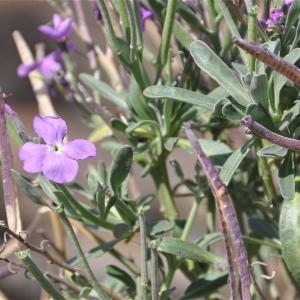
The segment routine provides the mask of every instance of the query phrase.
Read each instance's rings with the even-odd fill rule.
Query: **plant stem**
[[[257,7],[255,6],[250,8],[249,7],[248,16],[248,32],[247,37],[249,42],[255,42],[256,40],[256,34],[257,14]],[[255,57],[250,54],[248,54],[248,61],[247,65],[248,69],[248,72],[253,73],[253,72],[255,69]]]
[[[177,0],[171,0],[167,1],[167,6],[165,20],[163,28],[161,45],[160,50],[160,66],[163,67],[166,63],[169,50],[170,42],[172,31],[173,26],[175,18]]]
[[[90,281],[93,287],[97,293],[99,295],[100,299],[107,300],[111,299],[109,295],[106,293],[104,289],[97,280],[90,267],[86,258],[73,229],[64,211],[63,205],[61,205],[56,208],[56,212],[58,213],[61,218],[62,222],[64,223],[66,232],[69,239],[73,245],[77,254],[78,258],[78,261],[81,267],[84,271],[87,277]]]
[[[5,108],[4,95],[0,89],[0,152],[1,158],[2,178],[3,190],[5,206],[7,220],[9,228],[15,231],[20,231],[22,226],[21,223],[18,200],[16,196],[16,191],[13,179],[11,172],[12,166],[12,159],[11,152],[7,130],[5,116]]]
[[[197,213],[199,205],[196,200],[194,202],[191,209],[188,217],[183,230],[181,237],[182,240],[187,240],[192,228],[192,226],[194,222],[196,217],[197,217]]]
[[[29,249],[21,251],[15,253],[16,256],[18,260],[22,262],[35,278],[40,285],[53,299],[58,300],[65,300],[65,298],[59,292],[46,278],[41,271],[37,266],[31,259],[29,256]]]
[[[225,0],[219,0],[218,3],[219,6],[226,22],[233,37],[240,38],[240,34],[234,21],[224,1]],[[245,52],[240,49],[239,50],[240,54],[244,63],[247,64],[247,56]]]
[[[146,231],[146,227],[144,215],[142,211],[142,209],[138,214],[139,219],[140,233],[141,254],[141,278],[140,282],[141,286],[141,299],[143,300],[147,300],[148,279],[147,262],[147,250]]]
[[[151,292],[152,300],[159,300],[159,294],[158,277],[158,254],[156,249],[151,249]]]
[[[155,183],[158,193],[159,198],[161,202],[161,209],[163,212],[165,217],[169,219],[175,219],[178,217],[178,213],[172,194],[169,181],[166,165],[165,160],[165,155],[161,155],[159,162],[151,169],[151,174]]]

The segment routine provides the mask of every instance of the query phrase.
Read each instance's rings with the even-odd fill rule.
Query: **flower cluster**
[[[37,70],[44,76],[49,79],[53,78],[56,73],[62,71],[62,66],[60,62],[62,57],[62,51],[59,49],[54,52],[33,63],[27,64],[22,64],[18,67],[17,72],[18,76],[23,77],[27,76],[31,71]],[[53,40],[61,43],[66,41],[66,40],[72,32],[72,25],[73,19],[70,17],[63,20],[60,15],[54,13],[53,18],[53,27],[46,25],[42,25],[37,28],[42,33],[47,37]]]
[[[64,139],[67,133],[67,126],[64,120],[60,117],[48,117],[36,116],[33,121],[33,127],[38,137],[42,138],[45,144],[36,144],[32,142],[26,142],[21,148],[19,152],[19,157],[23,164],[24,170],[30,173],[42,172],[47,178],[57,183],[64,183],[71,182],[76,177],[78,170],[78,165],[77,160],[81,160],[96,156],[96,150],[95,145],[84,139],[78,139],[65,143]]]
[[[281,26],[281,21],[284,14],[283,10],[279,9],[273,9],[270,14],[268,19],[266,20],[262,19],[258,21],[265,30],[267,32],[277,31],[279,29],[281,32],[284,28],[282,24]],[[292,4],[293,0],[285,0],[284,3],[284,8],[287,8]]]
[[[62,51],[58,49],[53,53],[52,53],[33,63],[29,64],[22,64],[18,67],[17,72],[18,76],[23,77],[27,76],[29,73],[35,70],[38,70],[41,74],[47,78],[52,78],[54,74],[61,71],[62,70],[62,66],[60,62],[62,55]]]
[[[53,18],[53,27],[50,26],[46,24],[38,27],[38,30],[42,33],[47,37],[55,41],[60,42],[64,42],[67,38],[72,32],[72,26],[73,18],[71,17],[65,18],[67,19],[62,19],[60,15],[54,13]]]

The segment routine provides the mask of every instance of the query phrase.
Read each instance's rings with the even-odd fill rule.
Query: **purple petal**
[[[46,157],[43,162],[43,166],[42,171],[45,176],[49,179],[55,182],[60,183],[65,183],[70,182],[76,177],[78,170],[78,163],[74,160],[65,155],[63,152],[55,152],[49,151],[46,156]]]
[[[31,142],[27,142],[20,148],[19,155],[20,160],[23,161],[23,169],[28,172],[30,173],[34,173],[42,171],[42,166],[48,150],[48,146],[47,145],[39,144],[35,144]]]
[[[53,22],[54,28],[58,27],[59,25],[62,21],[62,17],[58,14],[53,14]]]
[[[283,15],[283,11],[279,9],[275,9],[271,11],[270,18],[274,23],[278,22]]]
[[[62,143],[64,138],[67,133],[67,127],[65,122],[61,117],[57,116],[52,117],[48,116],[49,117],[35,116],[33,122],[33,126],[36,133],[39,137],[43,138],[46,143],[50,145],[57,143],[61,144]]]
[[[34,62],[36,63],[27,64],[23,64],[19,65],[19,67],[17,69],[17,75],[20,77],[24,77],[26,76],[31,72],[39,67],[40,63],[41,62]]]
[[[57,60],[58,57],[57,56],[56,51],[55,53],[48,55],[42,59],[39,68],[39,70],[45,77],[52,78],[55,72],[58,72],[62,70],[62,66],[61,65]]]
[[[147,20],[152,18],[154,17],[154,13],[148,8],[145,5],[141,4],[140,5],[140,14],[142,30],[144,31],[145,29],[145,24]]]
[[[57,31],[57,38],[61,41],[65,39],[71,34],[72,30],[72,24],[73,20],[71,17],[64,20],[64,21],[60,23],[56,29]]]
[[[38,31],[45,35],[47,37],[54,40],[57,40],[57,33],[55,29],[47,25],[42,25],[38,27]]]
[[[96,155],[96,149],[95,145],[86,140],[82,139],[77,139],[70,142],[64,146],[64,148],[63,152],[69,157],[76,160],[82,160],[91,157],[95,157]]]

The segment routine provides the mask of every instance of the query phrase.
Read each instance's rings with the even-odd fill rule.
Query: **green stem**
[[[138,214],[139,218],[140,233],[141,253],[141,278],[140,282],[141,286],[141,299],[143,300],[147,300],[148,281],[147,260],[147,250],[146,231],[146,227],[145,220],[142,209]]]
[[[258,157],[258,166],[259,174],[262,178],[266,197],[265,196],[267,206],[269,207],[276,198],[277,195],[276,192],[272,178],[272,173],[268,164],[265,157]],[[256,151],[257,151],[262,148],[262,143],[263,142],[259,141],[257,142]]]
[[[161,208],[163,212],[165,217],[169,219],[175,219],[178,217],[178,213],[172,194],[170,185],[166,166],[165,161],[165,155],[161,155],[160,161],[151,170],[151,174],[155,183],[158,193],[159,198],[161,202]]]
[[[219,6],[221,10],[223,16],[226,22],[233,37],[241,38],[240,34],[234,21],[224,1],[225,0],[219,0],[218,3]],[[238,48],[242,59],[245,64],[247,64],[247,60],[248,56],[245,52],[239,48]]]
[[[64,211],[63,205],[61,205],[56,208],[56,211],[59,215],[63,223],[64,223],[66,232],[69,239],[73,245],[75,249],[76,253],[78,257],[78,262],[81,267],[90,281],[92,285],[92,286],[97,293],[99,295],[100,299],[106,300],[110,300],[111,299],[109,295],[105,292],[104,288],[100,285],[92,271],[85,256],[74,231]]]
[[[50,283],[37,266],[31,259],[29,255],[29,251],[27,248],[26,250],[20,251],[15,253],[15,255],[19,261],[21,261],[31,273],[35,278],[42,288],[55,300],[65,300],[65,299],[54,286]]]
[[[122,26],[124,29],[125,35],[128,43],[129,41],[130,43],[130,29],[128,20],[127,16],[125,0],[119,0],[118,3],[119,13],[121,21]]]
[[[168,1],[167,2],[167,7],[165,20],[163,28],[161,45],[160,46],[160,51],[159,53],[160,57],[159,61],[161,69],[166,64],[169,50],[171,36],[175,17],[177,0],[170,0]]]
[[[196,200],[194,202],[191,209],[188,217],[183,230],[181,237],[182,240],[187,240],[192,228],[194,222],[197,216],[197,213],[199,205]]]
[[[257,14],[257,6],[254,6],[250,8],[248,12],[248,32],[247,37],[249,42],[255,42],[256,40],[256,34]],[[248,55],[248,61],[247,65],[248,69],[248,72],[253,73],[253,72],[255,69],[255,58],[253,55],[249,54]]]
[[[152,300],[159,300],[159,294],[158,277],[158,253],[156,249],[151,249],[151,292]]]

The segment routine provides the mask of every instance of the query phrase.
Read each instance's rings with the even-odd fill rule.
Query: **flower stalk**
[[[55,300],[66,300],[62,294],[49,282],[42,272],[38,267],[32,260],[29,255],[29,249],[21,251],[15,253],[16,256],[18,260],[22,262],[35,278],[42,288]]]
[[[2,177],[3,190],[6,213],[9,228],[16,231],[20,231],[22,226],[21,223],[18,200],[16,196],[16,191],[15,186],[11,172],[12,166],[12,161],[11,150],[7,130],[5,116],[5,109],[4,94],[0,89],[0,146]]]
[[[102,286],[97,280],[89,265],[87,260],[81,247],[74,231],[71,224],[64,211],[63,205],[61,205],[56,208],[56,211],[59,215],[62,221],[65,226],[66,233],[76,252],[78,258],[78,262],[82,269],[85,273],[87,277],[90,281],[93,287],[101,299],[106,300],[110,300],[111,298],[106,292],[104,288]]]

